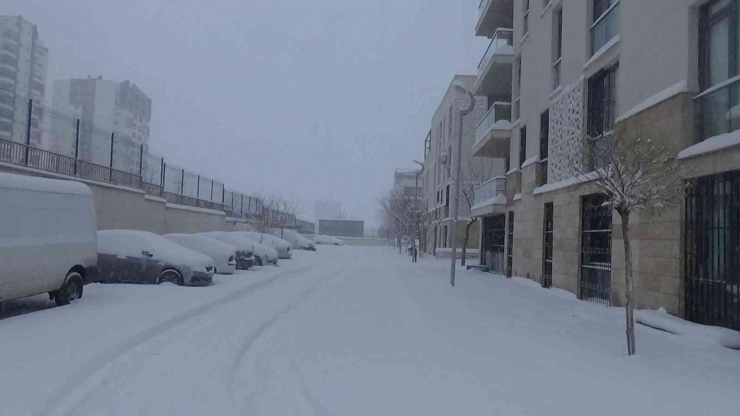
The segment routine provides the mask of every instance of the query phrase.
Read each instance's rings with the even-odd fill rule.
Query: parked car
[[[234,233],[248,238],[260,244],[272,246],[277,251],[279,259],[290,259],[292,256],[290,243],[273,235],[265,233],[241,231],[239,232],[232,232]]]
[[[92,194],[87,186],[79,182],[56,180],[0,173],[0,302],[45,293],[61,307],[83,296],[83,284],[95,279],[97,259],[96,248],[96,218]]]
[[[271,230],[272,234],[281,238],[285,240],[290,243],[293,249],[308,250],[315,251],[316,247],[315,243],[301,235],[297,231],[293,230],[278,230]]]
[[[233,246],[237,249],[236,256],[236,270],[247,270],[254,265],[254,252],[253,241],[244,237],[237,236],[228,232],[216,231],[196,234],[214,239],[226,244]]]
[[[324,235],[315,235],[314,237],[313,235],[313,240],[316,244],[327,245],[333,245],[337,246],[344,245],[344,241],[337,238]]]
[[[104,283],[140,283],[157,284],[169,282],[179,285],[197,286],[213,283],[214,263],[210,257],[184,247],[164,237],[149,232],[132,230],[105,230],[97,232],[98,244],[98,281]]]
[[[333,245],[337,246],[341,246],[345,245],[345,244],[344,240],[334,237],[329,237],[332,239],[333,243]]]
[[[198,252],[211,258],[214,262],[215,269],[213,270],[217,274],[234,274],[236,267],[236,255],[237,249],[233,246],[206,236],[191,234],[166,234],[164,237],[182,246]]]
[[[262,266],[270,264],[277,266],[278,264],[278,252],[272,247],[268,245],[262,244],[256,242],[252,242],[255,261],[256,266]]]

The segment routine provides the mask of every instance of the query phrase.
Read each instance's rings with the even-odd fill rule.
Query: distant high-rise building
[[[341,202],[337,201],[324,200],[322,201],[317,201],[315,205],[315,212],[316,220],[327,219],[341,219],[337,217],[342,216],[342,206]]]
[[[48,50],[39,39],[37,26],[19,16],[0,16],[0,138],[25,143],[27,139],[28,129],[28,107],[30,98],[40,104],[44,100],[48,58]],[[32,111],[30,142],[32,146],[40,147],[42,139],[43,111]]]
[[[114,135],[113,168],[138,174],[142,145],[146,153],[149,140],[152,102],[150,98],[134,84],[128,81],[119,83],[99,78],[56,80],[53,86],[53,107],[65,111],[81,120],[80,137],[78,155],[80,159],[107,166],[110,162],[110,151],[111,131]],[[54,148],[57,153],[74,156],[74,142],[70,140],[56,140]],[[51,126],[54,131],[68,128],[69,120],[59,120],[64,126]]]

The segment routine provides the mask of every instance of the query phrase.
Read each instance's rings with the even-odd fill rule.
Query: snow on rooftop
[[[720,135],[709,138],[699,143],[682,150],[678,155],[678,160],[694,157],[719,151],[740,145],[740,130],[736,130],[732,132]]]
[[[534,189],[533,195],[538,195],[569,187],[577,184],[589,182],[594,180],[597,178],[593,172],[592,173],[576,176],[578,177],[573,177],[553,183],[549,183],[540,187]]]
[[[535,156],[533,157],[528,159],[523,162],[521,166],[522,169],[539,161],[539,156]]]
[[[471,211],[479,209],[486,207],[490,205],[506,205],[507,201],[506,196],[502,193],[483,201],[471,207]]]
[[[514,201],[518,201],[522,199],[522,194],[520,193],[516,193],[513,198]]]

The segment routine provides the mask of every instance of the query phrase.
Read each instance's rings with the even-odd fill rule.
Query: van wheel
[[[183,286],[183,279],[181,274],[177,270],[173,269],[167,269],[160,273],[157,284],[166,283],[168,282],[176,284],[179,286]]]
[[[255,264],[258,266],[263,266],[263,263],[260,257],[259,256],[255,256]]]
[[[63,306],[69,304],[75,300],[81,298],[83,290],[82,277],[78,272],[73,271],[68,274],[65,279],[65,282],[61,289],[55,293],[54,299],[57,306]]]

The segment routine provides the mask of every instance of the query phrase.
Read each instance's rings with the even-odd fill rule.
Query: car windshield
[[[740,414],[740,0],[209,0],[0,0],[0,416],[462,415],[665,416]]]

